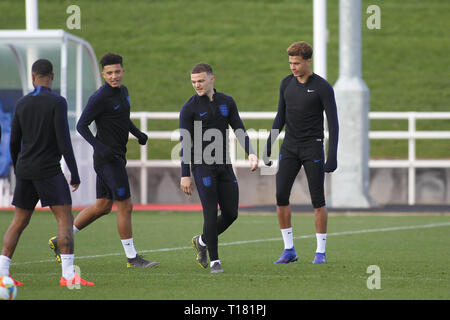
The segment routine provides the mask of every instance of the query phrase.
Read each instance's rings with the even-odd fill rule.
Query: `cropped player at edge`
[[[160,262],[153,262],[145,259],[136,252],[132,235],[132,221],[131,217],[133,208],[128,177],[126,169],[126,145],[128,141],[129,133],[133,134],[141,145],[145,145],[148,139],[147,135],[136,128],[130,118],[130,100],[127,88],[121,83],[124,72],[121,55],[109,53],[101,58],[100,63],[102,67],[102,75],[106,83],[96,91],[90,98],[77,124],[77,129],[80,134],[94,149],[94,168],[97,175],[96,186],[96,203],[78,213],[73,225],[74,235],[102,216],[111,212],[113,203],[117,204],[117,227],[127,260],[127,267],[144,268],[151,268],[157,266]],[[59,260],[59,252],[55,236],[49,240],[50,248],[54,250],[57,260]],[[97,132],[95,137],[88,127],[94,120],[96,124]]]
[[[182,157],[180,186],[183,192],[190,195],[192,191],[192,182],[190,170],[192,171],[203,209],[204,222],[202,235],[193,236],[192,243],[197,252],[197,262],[205,269],[208,265],[207,252],[210,258],[210,273],[223,273],[218,251],[218,236],[222,233],[237,219],[238,213],[239,192],[238,183],[233,171],[227,148],[228,138],[227,132],[229,125],[233,128],[236,136],[248,155],[251,172],[258,168],[258,160],[239,114],[236,104],[233,98],[214,89],[215,78],[211,66],[205,63],[199,63],[191,70],[191,82],[197,94],[191,97],[183,106],[180,113],[180,131],[182,144],[181,157]],[[209,160],[207,153],[211,145],[215,146]],[[205,138],[212,132],[215,140],[210,143],[211,138]],[[219,204],[221,213],[217,216]]]
[[[60,286],[70,286],[74,284],[90,286],[95,284],[82,279],[74,270],[74,245],[72,227],[73,220],[70,189],[61,169],[60,161],[63,156],[71,174],[70,184],[75,192],[79,188],[80,181],[77,166],[72,147],[67,117],[67,103],[65,98],[52,91],[54,76],[52,63],[45,59],[40,59],[32,64],[32,81],[35,89],[17,102],[11,127],[10,151],[16,178],[16,184],[12,203],[15,207],[14,212],[14,217],[4,236],[2,252],[0,256],[0,275],[9,275],[10,262],[22,233],[29,223],[36,205],[40,199],[42,207],[49,206],[58,223],[58,239],[57,244],[60,248],[60,255],[62,271]],[[14,280],[16,286],[24,284]]]
[[[289,200],[294,181],[302,166],[305,170],[312,202],[315,212],[315,221],[317,248],[313,264],[326,264],[325,248],[326,244],[328,211],[325,204],[324,187],[324,172],[334,172],[337,168],[338,122],[337,111],[333,88],[326,80],[311,71],[311,60],[313,49],[308,43],[302,41],[291,44],[287,50],[290,68],[292,73],[281,81],[278,109],[266,146],[264,161],[266,165],[271,165],[270,159],[272,142],[276,137],[273,133],[278,134],[286,124],[285,136],[279,155],[278,170],[276,176],[276,191],[277,213],[285,249],[281,256],[274,264],[287,263],[297,261],[298,257],[294,247]],[[329,129],[329,138],[328,155],[325,163],[323,141],[324,136],[323,117],[324,110],[326,115]]]

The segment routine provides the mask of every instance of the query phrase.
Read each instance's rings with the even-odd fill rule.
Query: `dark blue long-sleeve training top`
[[[306,83],[301,84],[293,74],[286,77],[281,81],[279,97],[278,111],[273,123],[272,129],[278,130],[278,134],[286,124],[285,136],[283,146],[287,148],[295,151],[297,146],[304,145],[318,140],[323,141],[324,135],[324,124],[323,112],[325,112],[327,118],[329,134],[329,142],[327,160],[330,167],[325,170],[332,169],[336,162],[339,130],[337,110],[333,88],[327,81],[318,75],[313,73],[308,79]],[[266,146],[267,155],[271,156],[271,141],[277,137],[270,134]]]
[[[90,98],[77,123],[77,130],[84,139],[93,146],[94,152],[94,165],[99,165],[111,160],[113,156],[119,156],[126,160],[126,155],[129,132],[138,138],[142,133],[133,123],[130,119],[130,100],[127,88],[123,85],[117,88],[111,87],[108,83],[104,83]],[[95,137],[90,130],[89,126],[94,120],[98,131]]]
[[[238,140],[247,154],[253,154],[255,153],[245,129],[244,125],[239,115],[238,109],[234,100],[231,96],[218,92],[214,89],[213,99],[211,102],[208,96],[198,96],[198,94],[191,97],[182,107],[179,118],[180,137],[182,147],[181,152],[181,177],[190,176],[190,164],[213,164],[207,161],[212,160],[213,163],[219,164],[230,163],[228,148],[228,141],[227,130],[230,125],[234,131]],[[205,159],[204,155],[210,151],[214,159]],[[195,132],[195,121],[201,128],[201,132]],[[190,157],[186,157],[184,151],[190,149]],[[188,133],[189,140],[184,134]],[[222,157],[217,153],[222,152]],[[220,147],[214,150],[216,146]]]
[[[79,184],[80,180],[76,162],[72,147],[67,117],[67,103],[65,98],[53,92],[50,88],[42,86],[37,86],[33,91],[17,101],[11,127],[10,151],[15,171],[16,177],[29,180],[49,178],[62,172],[60,164],[61,156],[63,156],[71,174],[71,184]]]

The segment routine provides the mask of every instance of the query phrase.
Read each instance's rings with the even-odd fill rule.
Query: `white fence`
[[[416,131],[416,120],[432,119],[439,120],[450,119],[450,112],[369,112],[369,119],[392,120],[408,120],[408,131],[369,131],[369,139],[384,139],[388,140],[397,139],[408,140],[408,159],[400,160],[369,160],[369,168],[408,168],[408,205],[415,205],[416,193],[415,187],[416,181],[416,168],[450,168],[450,159],[434,160],[422,160],[416,159],[416,139],[443,139],[450,140],[450,130],[444,131]],[[179,160],[164,159],[160,160],[150,160],[147,156],[147,146],[140,146],[140,160],[128,160],[128,167],[135,167],[140,168],[140,199],[143,204],[148,203],[147,192],[147,168],[152,167],[180,167]],[[132,112],[131,118],[140,120],[140,129],[147,133],[150,139],[156,139],[179,140],[179,131],[148,131],[148,120],[178,120],[179,112]],[[0,207],[9,207],[12,199],[11,188],[8,179],[0,179]],[[236,159],[236,137],[230,133],[230,157],[235,167],[247,167],[249,162]],[[276,112],[240,112],[241,119],[274,119]],[[250,139],[267,139],[269,131],[253,131],[249,130]],[[279,140],[284,137],[284,131],[278,136]],[[329,134],[325,132],[325,138]],[[263,166],[262,160],[259,165]]]
[[[416,131],[416,120],[433,119],[438,120],[450,119],[450,112],[370,112],[368,117],[372,120],[374,119],[391,120],[408,120],[408,131],[369,131],[369,139],[385,139],[389,140],[396,139],[408,140],[408,159],[402,160],[369,160],[369,168],[408,168],[408,205],[414,205],[416,196],[415,186],[416,182],[415,176],[416,168],[450,168],[450,160],[420,160],[416,159],[416,139],[446,139],[450,140],[450,131]],[[141,130],[147,133],[150,139],[158,139],[179,140],[179,135],[178,131],[148,131],[148,120],[176,120],[179,116],[179,112],[131,112],[131,119],[140,119],[140,126]],[[140,173],[140,195],[141,203],[147,203],[147,167],[179,167],[180,163],[179,160],[149,160],[147,157],[147,146],[140,146],[140,160],[128,160],[128,167],[136,167],[141,168]],[[230,155],[233,165],[237,167],[244,167],[248,166],[248,162],[243,160],[236,160],[236,138],[234,134],[230,134]],[[276,112],[240,112],[241,119],[272,119],[276,116]],[[252,139],[267,139],[269,131],[249,131],[249,137]],[[285,136],[283,131],[278,138],[281,139]],[[328,135],[326,131],[325,135],[326,139]],[[262,160],[260,165],[263,165]]]

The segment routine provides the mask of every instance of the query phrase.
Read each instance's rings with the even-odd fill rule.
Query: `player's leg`
[[[92,205],[82,210],[76,217],[73,224],[73,235],[77,234],[78,232],[86,227],[99,218],[106,214],[110,213],[113,205],[112,194],[111,192],[101,178],[97,174],[96,183],[96,202]],[[58,236],[54,236],[48,240],[48,245],[53,251],[58,262],[61,262],[59,251],[58,242]]]
[[[289,204],[289,200],[293,184],[298,173],[301,168],[301,163],[296,154],[282,147],[279,158],[279,166],[276,177],[276,191],[277,211],[277,215],[284,244],[284,251],[278,260],[273,263],[287,263],[297,261],[298,257],[294,248],[293,237],[293,232],[291,222],[291,209]]]
[[[125,160],[117,156],[113,161],[107,163],[96,169],[99,179],[102,183],[104,190],[102,194],[105,197],[112,197],[117,206],[117,227],[119,235],[127,260],[127,267],[132,268],[151,268],[159,265],[159,262],[154,262],[144,259],[141,255],[137,254],[134,244],[132,233],[132,217],[133,205],[131,199],[131,194]],[[100,206],[98,213],[103,210],[110,211],[110,207],[106,206]],[[112,201],[107,203],[112,206]],[[100,195],[98,190],[97,197]]]
[[[324,155],[322,143],[305,149],[304,152],[304,166],[309,188],[312,203],[315,212],[314,221],[315,219],[316,239],[317,247],[314,261],[312,262],[315,264],[321,264],[326,263],[326,259],[325,252],[327,232],[328,212],[325,205],[324,184]]]
[[[17,179],[12,204],[15,206],[13,219],[4,236],[3,241],[2,255],[12,258],[14,252],[20,237],[30,220],[36,204],[39,200],[38,194],[31,180]]]
[[[59,256],[61,261],[62,271],[62,277],[68,280],[75,278],[75,273],[73,265],[74,263],[74,255],[73,224],[73,216],[71,212],[71,205],[65,205],[52,205],[51,209],[57,221],[58,226],[57,241],[57,245],[59,252]]]
[[[203,268],[207,268],[208,262],[206,251],[208,252],[211,264],[219,260],[218,251],[217,213],[218,199],[216,170],[215,166],[201,165],[193,167],[193,174],[198,193],[202,204],[204,221],[202,234],[198,239],[199,244],[201,244],[200,248],[196,247],[197,251],[197,260]]]
[[[102,216],[110,213],[112,209],[113,201],[112,199],[104,198],[97,198],[95,204],[92,205],[82,210],[76,217],[74,221],[74,229],[73,227],[74,232],[78,232],[86,227]]]
[[[39,200],[38,194],[31,180],[18,179],[16,179],[16,184],[12,203],[15,207],[13,220],[4,235],[2,250],[0,257],[0,275],[8,275],[10,272],[10,263],[19,240],[22,233],[28,224],[30,220],[36,204]],[[14,279],[16,285],[22,285],[24,284]]]
[[[150,268],[157,267],[160,263],[158,262],[147,260],[137,253],[134,244],[132,233],[132,213],[133,207],[131,197],[123,200],[116,200],[115,202],[117,206],[117,227],[120,239],[126,255],[127,259],[127,268]]]
[[[117,227],[120,239],[128,239],[132,238],[132,220],[131,215],[132,217],[133,205],[130,198],[123,200],[116,200],[117,210]],[[136,253],[135,251],[133,258]]]
[[[73,224],[72,205],[70,204],[64,204],[62,205],[51,205],[50,207],[58,223],[58,229],[57,242],[60,256],[62,271],[62,276],[60,280],[60,286],[67,286],[69,287],[78,285],[87,286],[92,286],[95,284],[81,278],[80,275],[75,272],[74,265],[75,254],[74,253]],[[68,188],[66,192],[70,192]]]
[[[60,282],[61,287],[77,283],[80,285],[94,285],[93,283],[83,280],[75,273],[74,266],[74,251],[73,228],[72,201],[69,186],[65,177],[61,172],[53,177],[32,181],[38,193],[43,207],[49,206],[57,221],[58,226],[57,243],[60,255],[62,270],[62,276]]]
[[[82,210],[76,217],[73,223],[72,229],[74,235],[86,227],[99,218],[106,214],[110,213],[113,205],[112,195],[108,188],[100,177],[97,174],[96,185],[96,193],[97,197],[96,202],[92,205]],[[59,239],[57,236],[53,236],[53,237],[49,239],[48,244],[53,251],[58,262],[61,263],[60,251],[58,244]]]
[[[3,244],[2,251],[0,257],[0,275],[4,275],[8,276],[10,273],[10,266],[11,260],[17,245],[20,237],[24,229],[25,229],[29,222],[33,212],[33,210],[24,209],[16,207],[14,211],[14,216],[12,221],[10,225],[4,235],[3,240]],[[14,279],[17,286],[23,284]]]
[[[217,226],[218,236],[222,233],[238,218],[239,191],[238,182],[234,173],[231,165],[224,165],[221,173],[218,179],[218,201],[220,208],[221,213],[218,217],[217,222]]]
[[[99,218],[111,212],[113,203],[113,197],[112,190],[108,187],[107,183],[103,179],[105,167],[101,166],[95,168],[96,173],[97,171],[96,182],[96,202],[92,205],[84,209],[79,213],[75,219],[73,229],[75,233],[83,229]]]

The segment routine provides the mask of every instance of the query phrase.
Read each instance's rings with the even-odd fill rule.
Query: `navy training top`
[[[63,155],[71,174],[71,184],[79,184],[80,182],[77,166],[72,147],[67,117],[67,103],[65,98],[53,92],[50,88],[42,86],[37,86],[34,90],[20,99],[16,104],[15,111],[11,126],[10,152],[16,176],[21,179],[26,179],[30,180],[41,179],[52,177],[62,172],[60,162]]]
[[[309,144],[319,140],[323,142],[324,134],[324,121],[323,112],[325,112],[327,118],[329,133],[329,143],[327,160],[336,161],[339,129],[336,104],[333,87],[327,81],[318,75],[313,73],[304,84],[300,83],[294,75],[290,75],[286,77],[281,81],[278,107],[278,111],[273,123],[272,129],[277,129],[279,134],[286,124],[285,139],[284,137],[283,146],[295,152],[296,147]],[[276,139],[270,134],[266,145],[267,155],[271,156],[271,139]]]
[[[239,115],[237,106],[234,100],[231,96],[218,92],[214,88],[213,101],[210,101],[208,96],[202,96],[194,95],[184,104],[180,112],[179,121],[179,125],[182,144],[181,155],[181,177],[190,176],[190,164],[213,164],[204,159],[204,154],[208,147],[215,142],[221,144],[221,150],[210,150],[213,157],[212,162],[216,164],[223,163],[221,164],[230,163],[227,130],[230,125],[234,131],[237,138],[247,154],[255,154],[244,125]],[[202,132],[194,132],[195,126],[195,122],[202,127]],[[191,148],[190,157],[183,156],[184,150]],[[210,131],[211,137],[204,134],[210,129],[217,129],[214,131]],[[182,129],[188,134],[190,139],[186,139]],[[222,157],[214,152],[222,152]],[[194,139],[198,134],[200,141]],[[220,135],[214,135],[214,133],[220,133]]]
[[[123,85],[117,88],[111,86],[105,82],[90,98],[77,123],[77,130],[84,139],[94,147],[94,165],[100,165],[110,161],[112,156],[119,156],[126,161],[126,145],[128,141],[129,132],[135,136],[138,136],[140,132],[130,119],[130,100],[127,88]],[[97,130],[95,138],[90,130],[89,125],[95,120]]]

